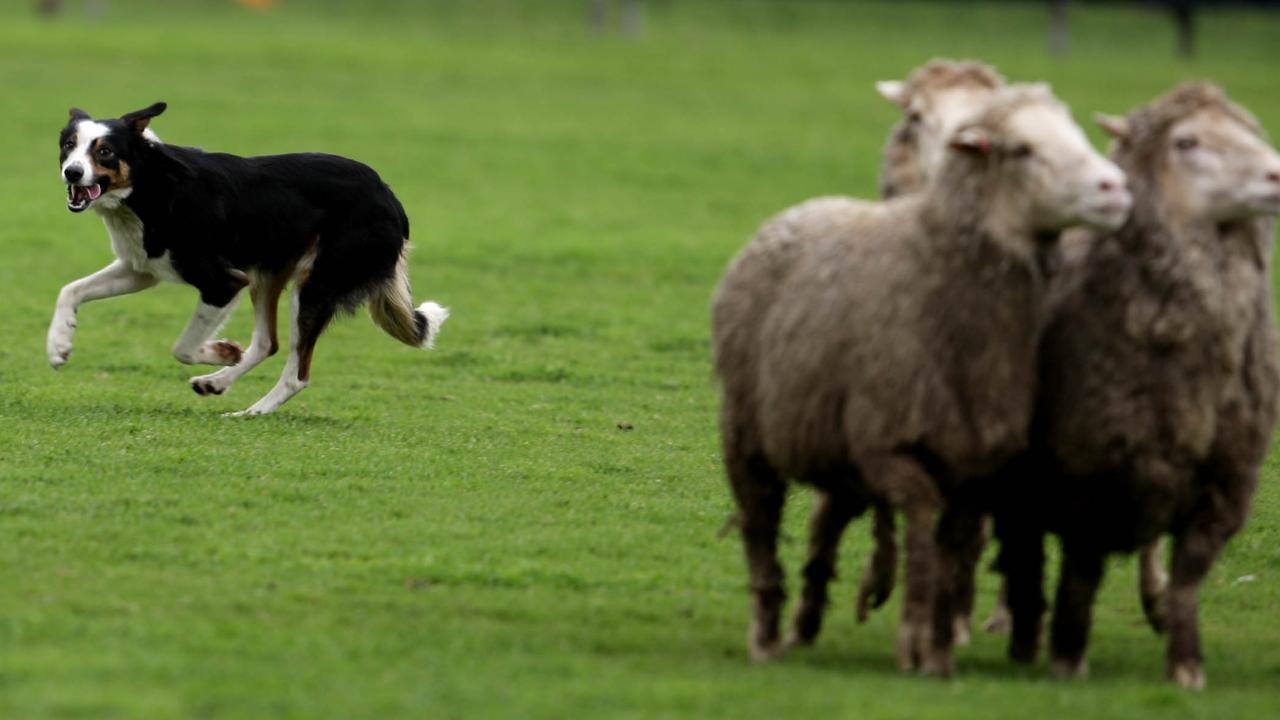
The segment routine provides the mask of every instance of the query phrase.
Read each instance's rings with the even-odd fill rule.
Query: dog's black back
[[[143,148],[134,171],[134,191],[124,202],[143,221],[146,255],[157,258],[167,252],[176,271],[216,305],[222,293],[237,291],[243,283],[226,277],[228,268],[279,272],[312,249],[328,268],[340,257],[339,278],[312,277],[310,282],[323,281],[332,286],[329,290],[339,304],[354,304],[363,298],[346,296],[390,277],[409,233],[408,220],[399,201],[371,168],[354,160],[318,153],[247,157],[155,144]]]

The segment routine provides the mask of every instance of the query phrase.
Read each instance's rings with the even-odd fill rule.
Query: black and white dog
[[[75,108],[60,136],[61,174],[68,187],[68,209],[75,213],[92,207],[106,223],[116,260],[103,269],[62,288],[47,338],[48,360],[55,369],[68,362],[80,303],[145,290],[164,280],[189,283],[201,294],[194,315],[172,350],[179,362],[228,366],[189,380],[198,395],[219,394],[277,350],[277,304],[284,287],[292,280],[292,333],[289,357],[278,384],[240,415],[272,412],[308,385],[313,351],[318,338],[338,310],[353,310],[367,301],[374,321],[391,336],[414,347],[430,348],[449,311],[433,302],[412,305],[407,268],[408,221],[400,202],[372,169],[350,159],[324,154],[292,154],[246,158],[163,144],[147,125],[167,107],[160,103],[112,120],[97,120]],[[228,317],[241,290],[247,286],[254,306],[255,326],[247,351],[232,341],[211,339]]]

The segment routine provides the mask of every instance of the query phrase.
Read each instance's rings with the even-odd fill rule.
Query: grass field
[[[1132,561],[1114,561],[1097,608],[1090,681],[1062,684],[1004,662],[1002,638],[978,636],[949,683],[902,677],[894,669],[891,640],[898,598],[863,628],[853,622],[851,600],[868,541],[865,520],[850,530],[830,621],[817,647],[765,668],[745,661],[746,575],[736,539],[716,539],[731,505],[718,459],[708,341],[707,301],[725,263],[767,214],[808,196],[834,192],[873,195],[880,148],[895,113],[870,87],[939,54],[985,57],[1014,79],[1049,79],[1083,122],[1093,110],[1124,111],[1187,77],[1213,77],[1280,133],[1280,16],[1229,12],[1204,17],[1199,60],[1174,62],[1170,23],[1148,11],[1083,7],[1074,13],[1074,56],[1059,62],[1045,57],[1040,4],[668,1],[654,7],[639,41],[586,33],[581,2],[385,3],[386,12],[293,1],[264,16],[225,2],[112,2],[106,19],[36,20],[25,1],[0,9],[0,158],[0,303],[7,342],[0,351],[0,718],[764,717],[961,718],[1280,718],[1280,465],[1269,463],[1252,519],[1203,586],[1202,618],[1211,689],[1194,696],[1163,684],[1163,643],[1141,624]],[[56,173],[56,137],[71,104],[106,117],[158,100],[171,104],[154,126],[165,140],[246,154],[318,149],[354,156],[376,167],[402,199],[414,224],[413,287],[454,309],[434,354],[415,353],[382,335],[364,315],[339,323],[319,344],[312,387],[272,417],[224,419],[269,389],[284,362],[278,355],[220,398],[197,398],[168,352],[195,303],[194,292],[178,285],[83,307],[72,362],[56,374],[45,365],[44,335],[59,286],[110,261],[105,232],[95,217],[70,215]],[[795,577],[809,495],[797,490],[789,506],[785,555]],[[227,334],[247,341],[250,314],[242,307]],[[980,614],[990,608],[994,580],[984,576]]]

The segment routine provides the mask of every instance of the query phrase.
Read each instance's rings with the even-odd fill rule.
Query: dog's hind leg
[[[289,272],[274,273],[252,272],[250,276],[249,293],[254,307],[255,323],[251,342],[239,363],[222,369],[214,373],[191,378],[190,382],[196,393],[203,395],[224,393],[231,384],[257,366],[264,360],[277,352],[278,347],[277,324],[279,297],[288,281]]]
[[[296,283],[291,297],[292,317],[291,348],[285,367],[276,385],[265,395],[246,410],[230,415],[254,415],[271,413],[309,385],[310,369],[314,348],[319,336],[331,321],[338,308],[331,296],[315,291],[309,292],[305,271]]]

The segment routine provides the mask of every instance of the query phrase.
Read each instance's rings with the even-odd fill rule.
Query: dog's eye
[[[105,146],[100,146],[97,151],[97,157],[102,160],[109,160],[114,156],[114,152],[110,148]]]
[[[75,145],[75,140],[67,140],[61,143],[61,147],[63,150],[70,151],[74,149]]]
[[[1185,151],[1193,149],[1198,146],[1198,139],[1193,136],[1185,136],[1176,139],[1174,142],[1174,146],[1179,150]]]

